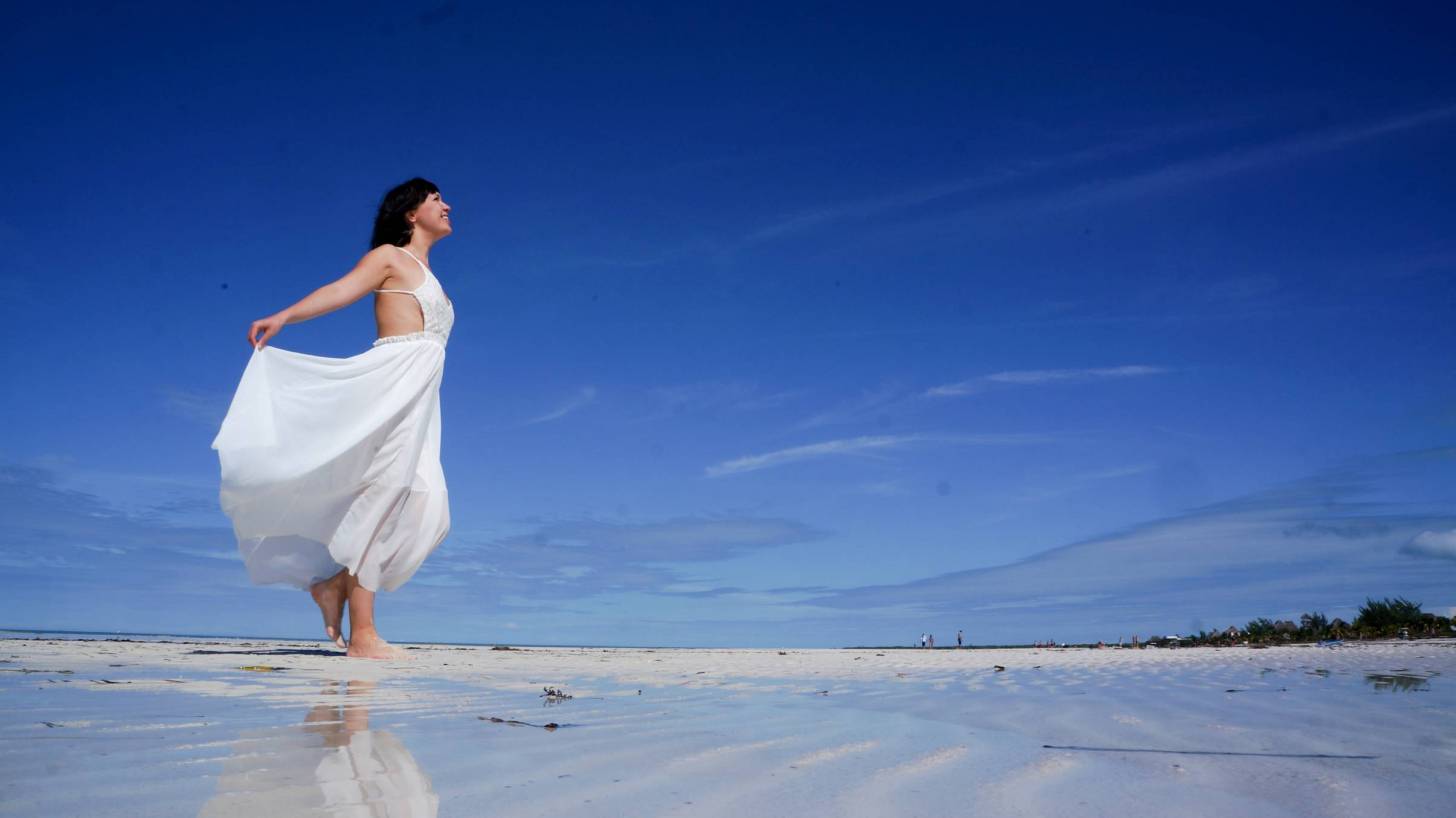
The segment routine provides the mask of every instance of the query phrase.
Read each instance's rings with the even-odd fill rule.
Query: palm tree
[[[1393,636],[1402,628],[1419,629],[1422,618],[1421,604],[1399,597],[1377,600],[1367,598],[1366,603],[1360,608],[1354,624],[1360,630],[1373,636]]]
[[[1248,639],[1252,643],[1261,643],[1269,640],[1274,633],[1275,627],[1272,621],[1264,617],[1260,617],[1250,621],[1244,629]]]
[[[1330,624],[1322,612],[1303,613],[1300,618],[1300,633],[1302,638],[1309,640],[1315,640],[1323,638],[1327,635]]]

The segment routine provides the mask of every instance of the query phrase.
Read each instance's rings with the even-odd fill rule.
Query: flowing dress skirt
[[[394,590],[408,580],[449,531],[448,495],[440,460],[440,387],[446,350],[430,339],[380,344],[359,355],[342,359],[307,355],[269,347],[254,351],[214,444],[221,462],[221,505],[230,518],[251,580],[257,584],[286,583],[303,589],[346,568],[366,590]]]

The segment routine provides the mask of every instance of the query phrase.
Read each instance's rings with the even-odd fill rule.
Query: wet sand
[[[1456,640],[1251,649],[778,650],[513,649],[413,646],[410,662],[349,661],[325,643],[213,639],[134,641],[15,638],[0,641],[0,815],[345,815],[642,816],[1183,815],[1188,816],[1443,815],[1456,791]],[[571,698],[544,696],[548,686]]]

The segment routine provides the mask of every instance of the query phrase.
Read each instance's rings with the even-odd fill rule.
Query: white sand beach
[[[348,660],[320,643],[223,639],[127,641],[41,637],[0,640],[0,815],[51,816],[483,816],[1046,816],[1349,816],[1445,814],[1456,790],[1456,640],[1228,649],[774,650],[491,648],[414,645],[408,662]],[[544,697],[549,686],[572,698]]]

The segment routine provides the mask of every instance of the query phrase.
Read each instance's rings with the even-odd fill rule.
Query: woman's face
[[[414,212],[414,223],[416,229],[421,229],[438,237],[449,235],[452,231],[449,214],[450,206],[443,201],[440,193],[435,192],[428,195],[426,199]]]

